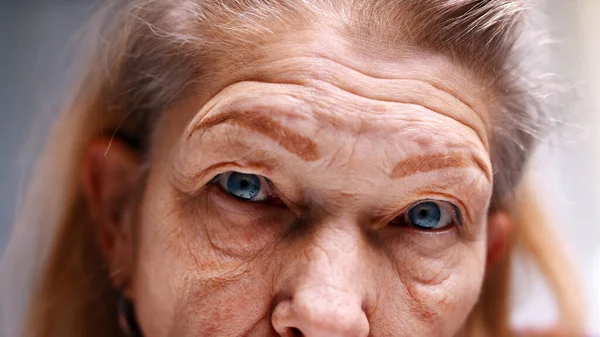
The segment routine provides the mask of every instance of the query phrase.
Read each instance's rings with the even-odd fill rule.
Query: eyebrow
[[[257,110],[253,111],[241,110],[230,110],[202,120],[192,129],[191,135],[198,131],[205,131],[210,128],[219,124],[226,123],[250,129],[259,133],[273,140],[281,147],[305,161],[314,161],[320,159],[320,155],[317,144],[309,138],[294,131],[271,118],[266,111]]]
[[[418,173],[422,173],[445,169],[456,168],[465,168],[470,166],[474,166],[480,169],[485,175],[489,182],[492,180],[492,175],[490,171],[483,160],[472,153],[455,151],[457,152],[440,153],[424,155],[420,155],[409,158],[402,161],[397,164],[389,175],[390,179],[398,179],[410,176]]]
[[[230,110],[201,120],[191,131],[190,136],[198,131],[202,132],[219,124],[227,123],[256,131],[273,140],[281,147],[305,161],[315,161],[321,158],[317,145],[309,138],[294,131],[271,118],[268,111],[256,110]],[[484,174],[488,181],[492,181],[492,175],[484,160],[472,153],[464,151],[453,151],[455,152],[440,153],[414,156],[397,163],[389,175],[390,179],[399,179],[416,174],[451,168],[463,168],[474,166],[480,169]]]

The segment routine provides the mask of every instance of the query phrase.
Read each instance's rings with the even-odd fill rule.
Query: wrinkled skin
[[[223,77],[224,87],[216,84],[164,113],[152,152],[145,188],[133,224],[135,231],[121,231],[114,236],[135,234],[135,238],[116,238],[113,246],[103,248],[113,268],[122,268],[113,282],[125,284],[127,293],[134,303],[138,320],[145,337],[238,336],[456,336],[478,298],[486,265],[488,207],[492,186],[488,143],[491,97],[470,74],[445,58],[413,50],[390,49],[333,35],[301,32],[262,46],[262,57]],[[213,178],[230,170],[266,177],[272,184],[274,197],[265,202],[243,201],[228,194]],[[411,206],[425,199],[455,205],[460,215],[447,227],[429,231],[393,221],[403,216]],[[127,184],[112,189],[128,189]]]

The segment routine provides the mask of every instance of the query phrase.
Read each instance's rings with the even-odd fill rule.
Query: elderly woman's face
[[[492,188],[492,176],[488,150],[489,99],[479,87],[476,80],[448,60],[423,53],[387,50],[359,41],[309,33],[292,35],[264,46],[262,56],[237,70],[239,77],[208,98],[194,98],[164,114],[151,158],[150,168],[136,226],[135,261],[128,291],[133,300],[141,329],[146,337],[231,336],[451,336],[459,331],[479,295],[485,268],[487,210]]]

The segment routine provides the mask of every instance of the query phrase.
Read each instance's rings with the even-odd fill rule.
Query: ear
[[[134,236],[133,231],[133,200],[141,180],[140,167],[140,160],[135,150],[122,140],[115,138],[100,137],[92,141],[85,151],[81,171],[81,177],[84,191],[95,227],[96,240],[108,266],[113,287],[126,287],[130,281],[133,267]]]
[[[487,250],[487,268],[488,270],[494,267],[499,260],[504,256],[509,246],[512,228],[512,220],[509,214],[504,211],[496,211],[488,216]]]

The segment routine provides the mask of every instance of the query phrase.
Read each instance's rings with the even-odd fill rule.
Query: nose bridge
[[[369,327],[367,317],[363,310],[367,296],[366,272],[364,268],[365,246],[362,241],[360,229],[348,223],[344,224],[338,221],[324,224],[304,238],[295,249],[302,250],[302,254],[294,254],[299,261],[294,261],[293,280],[289,298],[276,305],[273,315],[273,326],[283,336],[297,336],[299,331],[302,336],[350,336],[363,337],[368,335]]]
[[[356,284],[364,258],[365,248],[362,240],[360,228],[352,224],[346,223],[339,221],[330,221],[316,230],[303,245],[305,259],[304,263],[306,267],[305,271],[307,278],[306,282],[317,281],[324,284],[333,283],[329,285],[342,288]]]

